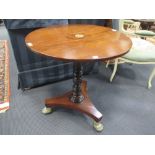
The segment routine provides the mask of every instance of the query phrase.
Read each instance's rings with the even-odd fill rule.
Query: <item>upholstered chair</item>
[[[114,66],[112,74],[110,78],[110,81],[111,83],[117,71],[118,64],[121,63],[125,63],[142,64],[155,64],[155,45],[149,41],[138,38],[131,38],[133,44],[132,47],[128,53],[123,56],[118,58],[114,60]],[[152,87],[152,83],[151,85],[152,80],[155,75],[155,67],[150,75],[148,82],[148,88],[150,88]],[[106,67],[108,67],[109,63],[108,61]]]

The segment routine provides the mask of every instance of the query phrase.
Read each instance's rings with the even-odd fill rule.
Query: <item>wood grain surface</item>
[[[94,25],[82,25],[78,24],[80,25],[51,26],[53,27],[42,28],[34,31],[27,35],[25,39],[26,45],[33,51],[56,59],[72,61],[82,61],[101,60],[105,60],[112,59],[116,57],[121,56],[128,52],[132,45],[131,41],[128,37],[121,33],[110,28]]]

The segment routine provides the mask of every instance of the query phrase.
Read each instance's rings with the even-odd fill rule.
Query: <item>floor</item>
[[[92,127],[92,121],[88,117],[81,114],[75,111],[64,109],[57,109],[54,113],[47,115],[43,115],[40,110],[44,107],[43,103],[45,98],[61,94],[71,89],[71,80],[64,81],[57,83],[37,88],[27,91],[23,92],[17,89],[17,70],[16,65],[13,54],[10,44],[9,43],[10,48],[11,86],[11,97],[10,110],[3,114],[0,114],[0,135],[23,135],[27,134],[31,135],[35,134],[36,135],[50,135],[48,134],[57,135],[74,135],[72,134],[81,135],[125,135],[129,135],[134,134],[138,135],[143,134],[155,134],[155,79],[153,82],[153,88],[149,91],[146,86],[149,75],[153,69],[153,65],[135,65],[123,64],[119,65],[118,71],[116,76],[112,83],[109,83],[109,78],[112,72],[111,67],[106,69],[104,63],[100,68],[99,74],[86,76],[85,79],[88,80],[88,89],[89,95],[97,108],[98,108],[103,115],[103,119],[104,129],[101,133],[96,132]],[[8,39],[8,35],[4,27],[2,25],[0,28],[0,39]]]

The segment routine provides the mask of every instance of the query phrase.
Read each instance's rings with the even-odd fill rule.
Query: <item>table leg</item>
[[[82,79],[83,69],[81,63],[79,63],[75,62],[74,65],[73,84],[73,92],[71,97],[70,100],[75,103],[81,103],[84,99],[84,97],[81,91],[81,87]]]
[[[82,67],[80,63],[75,63],[74,66],[74,71],[73,86],[73,90],[61,96],[56,97],[48,99],[45,100],[45,107],[43,113],[46,113],[46,110],[47,108],[47,113],[51,112],[51,110],[50,109],[54,107],[63,107],[79,111],[87,115],[93,119],[94,121],[93,125],[94,127],[97,131],[101,131],[103,130],[103,126],[100,122],[102,118],[102,114],[97,110],[89,98],[87,94],[87,82],[82,80]]]

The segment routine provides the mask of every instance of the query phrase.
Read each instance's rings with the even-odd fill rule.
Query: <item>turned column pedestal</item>
[[[100,124],[100,120],[102,119],[102,115],[95,107],[88,96],[87,91],[87,82],[83,80],[82,79],[82,67],[81,63],[76,62],[74,63],[73,86],[73,90],[64,94],[64,95],[48,99],[46,99],[45,104],[45,108],[41,111],[45,114],[51,113],[53,107],[63,107],[68,108],[79,111],[87,115],[93,119],[94,120],[93,123],[94,128],[98,131],[102,131],[103,130],[103,126],[101,122]]]

